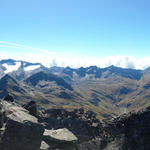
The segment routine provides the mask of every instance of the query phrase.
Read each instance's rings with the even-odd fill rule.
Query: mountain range
[[[111,66],[104,68],[100,68],[96,66],[85,67],[87,68],[81,67],[76,69],[68,67],[59,67],[55,66],[50,68],[48,68],[39,63],[31,63],[29,62],[9,59],[7,60],[0,60],[0,98],[2,98],[9,93],[14,96],[16,102],[22,104],[27,101],[34,100],[36,101],[40,109],[47,109],[55,107],[59,107],[69,109],[79,108],[83,107],[88,110],[92,110],[98,114],[99,118],[103,118],[111,116],[116,116],[126,112],[129,112],[133,110],[139,110],[144,108],[150,105],[150,68],[143,70],[139,70],[122,68]]]

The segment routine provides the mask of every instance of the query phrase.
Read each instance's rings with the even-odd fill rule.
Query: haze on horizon
[[[86,0],[43,0],[45,1],[37,0],[12,0],[14,1],[6,0],[0,0],[0,16],[1,20],[0,27],[0,59],[5,59],[9,58],[34,62],[39,62],[47,66],[52,66],[56,65],[61,66],[68,66],[75,67],[95,65],[102,67],[113,65],[120,67],[129,68],[144,69],[150,66],[150,0],[144,0],[143,1],[137,0]]]

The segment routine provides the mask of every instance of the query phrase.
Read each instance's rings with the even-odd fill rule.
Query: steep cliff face
[[[0,140],[0,149],[3,150],[38,150],[41,144],[41,142],[43,135],[44,130],[43,126],[39,123],[38,122],[37,118],[36,118],[28,113],[28,111],[14,103],[10,103],[5,101],[0,101],[0,110],[1,116],[0,114],[1,126],[2,127],[0,131],[1,131]]]

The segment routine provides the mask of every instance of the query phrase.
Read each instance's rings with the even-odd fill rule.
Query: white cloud
[[[11,42],[4,41],[0,41],[0,47],[12,48],[17,49],[18,49],[22,50],[20,49],[25,50],[38,51],[36,50],[41,51],[47,51],[49,50],[39,49],[41,48],[36,48],[29,46],[15,43]]]
[[[23,60],[31,62],[39,62],[48,67],[53,66],[61,66],[65,67],[68,66],[72,67],[77,68],[81,66],[85,67],[93,65],[96,65],[101,68],[111,66],[109,65],[114,65],[120,67],[127,68],[144,69],[150,66],[150,57],[148,57],[137,59],[135,57],[131,56],[109,56],[102,59],[103,58],[80,56],[76,55],[67,53],[58,53],[51,51],[45,49],[35,48],[29,46],[13,43],[2,41],[0,41],[0,48],[5,47],[15,49],[21,49],[17,51],[18,52],[12,50],[11,52],[5,52],[0,50],[0,59],[7,59],[9,58],[19,60]],[[29,51],[28,52],[25,52],[25,50],[28,50]],[[30,53],[29,50],[30,50],[31,50]]]

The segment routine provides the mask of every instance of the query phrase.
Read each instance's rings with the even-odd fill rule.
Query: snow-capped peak
[[[38,68],[40,68],[41,65],[30,65],[32,66],[28,66],[24,68],[25,71],[29,71],[34,70]]]
[[[15,64],[13,65],[9,65],[6,63],[2,64],[3,68],[4,66],[6,70],[5,69],[4,73],[7,73],[18,70],[21,65],[21,62],[15,62]]]
[[[25,71],[32,71],[41,67],[43,65],[39,63],[32,63],[24,61],[19,60],[19,61],[17,60],[9,59],[7,60],[0,60],[0,65],[2,68],[2,72],[3,70],[5,74],[15,71],[16,71],[20,68],[24,70]]]

